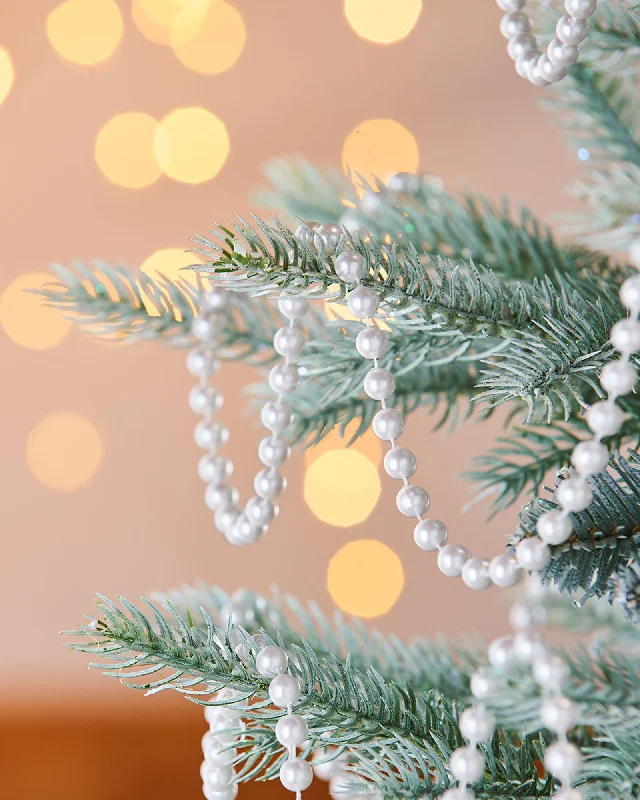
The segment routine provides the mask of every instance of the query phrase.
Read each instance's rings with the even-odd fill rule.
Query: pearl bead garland
[[[497,0],[497,5],[507,13],[501,18],[500,31],[508,40],[507,50],[510,56],[515,62],[517,73],[537,86],[546,86],[559,81],[566,76],[571,66],[577,62],[579,55],[578,45],[588,36],[588,19],[596,10],[597,0],[565,0],[565,13],[557,23],[555,35],[544,54],[539,50],[537,38],[531,32],[531,22],[524,10],[527,0]]]
[[[204,716],[210,727],[202,739],[202,746],[204,758],[200,771],[203,782],[203,793],[206,800],[235,800],[238,790],[233,762],[238,753],[237,749],[231,746],[239,741],[244,725],[237,710],[224,706],[206,706]],[[232,690],[224,689],[216,694],[216,701],[231,699],[234,695]]]

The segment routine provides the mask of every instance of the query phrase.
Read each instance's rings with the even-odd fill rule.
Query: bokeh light
[[[353,30],[363,39],[380,44],[392,44],[403,39],[412,31],[418,20],[422,10],[422,0],[344,0],[344,13]]]
[[[209,5],[186,8],[176,16],[171,32],[171,46],[177,57],[184,66],[193,71],[208,75],[219,74],[231,68],[239,58],[244,48],[246,40],[246,31],[241,13],[233,6],[224,0],[216,0]]]
[[[304,498],[309,508],[316,517],[327,524],[339,527],[349,527],[360,523],[367,519],[377,504],[381,490],[379,475],[375,464],[361,452],[351,449],[330,450],[318,456],[307,468],[304,481]]]
[[[381,441],[373,432],[370,427],[352,444],[347,449],[347,444],[355,433],[359,425],[359,420],[354,420],[345,427],[344,436],[340,436],[338,428],[332,429],[317,445],[307,448],[304,452],[305,464],[308,468],[320,455],[332,450],[342,450],[346,449],[359,452],[371,461],[377,468],[380,464],[383,456],[383,449]]]
[[[8,336],[16,343],[27,348],[41,350],[52,348],[61,342],[70,331],[70,324],[65,321],[59,311],[43,306],[41,296],[27,293],[27,290],[38,289],[54,280],[53,274],[43,272],[34,272],[21,275],[15,279],[5,288],[0,297],[0,324]]]
[[[355,174],[359,174],[369,181],[376,177],[384,181],[397,172],[416,172],[419,164],[419,151],[414,135],[396,120],[381,118],[361,121],[347,136],[344,142],[342,152],[342,164],[345,171],[349,169]]]
[[[117,4],[112,0],[67,0],[58,5],[47,17],[47,36],[54,50],[65,60],[82,65],[94,65],[104,61],[112,55],[122,39],[124,28],[122,16]]]
[[[339,550],[330,561],[327,576],[327,587],[334,602],[339,608],[347,613],[360,617],[370,618],[379,616],[389,611],[400,597],[404,584],[404,571],[399,557],[391,548],[377,540],[357,540],[348,543]]]
[[[95,157],[99,168],[111,183],[130,189],[139,189],[153,184],[163,174],[154,154],[154,143],[159,123],[148,114],[140,112],[126,112],[114,116],[102,127],[97,136],[95,146]]]
[[[0,104],[6,99],[13,84],[15,77],[14,67],[10,56],[7,50],[0,46]]]
[[[159,124],[155,138],[154,151],[157,161],[168,176],[180,182],[195,184],[210,180],[216,176],[222,168],[230,151],[230,142],[226,126],[217,116],[204,108],[192,107],[174,109]]]
[[[156,44],[171,45],[172,34],[179,35],[183,24],[186,25],[186,37],[195,35],[196,18],[192,15],[182,20],[178,19],[180,13],[186,9],[191,10],[201,9],[200,22],[204,22],[207,7],[213,0],[132,0],[132,17],[140,32],[148,39]]]
[[[85,487],[91,483],[98,471],[103,460],[104,452],[102,441],[98,431],[92,423],[80,414],[72,412],[54,412],[46,415],[30,432],[27,444],[27,463],[35,478],[46,487],[62,492],[72,492]]]
[[[182,268],[197,263],[202,263],[201,259],[192,253],[186,253],[183,249],[175,248],[167,248],[154,251],[140,266],[141,271],[155,280],[162,276],[176,281],[180,278],[196,285],[197,279],[195,273],[188,271],[183,271]],[[145,308],[150,316],[161,316],[150,298],[143,289],[141,293]],[[173,308],[176,318],[181,318],[181,311],[177,308]]]

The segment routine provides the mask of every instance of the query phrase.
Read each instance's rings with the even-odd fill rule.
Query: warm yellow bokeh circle
[[[344,0],[344,13],[352,29],[363,39],[380,44],[392,44],[405,38],[414,29],[422,10],[422,0]]]
[[[71,62],[84,65],[93,65],[104,61],[112,55],[122,39],[124,28],[123,19],[117,4],[114,0],[64,0],[47,17],[47,36],[52,46],[61,57]]]
[[[204,108],[192,107],[176,108],[165,116],[158,126],[154,142],[154,152],[158,163],[168,176],[178,181],[191,184],[201,183],[210,180],[216,176],[222,168],[230,152],[230,142],[226,126],[217,116]]]
[[[353,174],[360,174],[370,182],[376,177],[385,181],[394,174],[400,172],[416,172],[419,164],[419,151],[417,143],[412,133],[398,122],[392,119],[381,118],[361,121],[345,138],[342,151],[342,165],[345,170],[350,169]]]
[[[53,277],[50,273],[40,272],[22,274],[15,279],[5,288],[0,297],[0,324],[8,336],[16,343],[27,348],[41,350],[52,348],[61,342],[69,332],[70,326],[58,311],[45,307],[38,295],[30,294],[26,290],[39,289],[45,284],[52,282]]]
[[[27,463],[35,478],[46,487],[62,492],[72,492],[83,488],[91,483],[100,467],[104,456],[103,444],[99,432],[93,424],[80,414],[72,412],[53,412],[45,416],[30,432],[27,443]]]
[[[176,56],[184,66],[191,70],[202,74],[213,75],[219,74],[231,68],[242,54],[246,41],[246,31],[241,13],[232,5],[224,0],[215,0],[209,6],[185,8],[176,17],[171,30],[171,46]]]
[[[377,504],[381,490],[379,475],[375,464],[361,452],[353,449],[341,450],[330,450],[317,457],[307,468],[304,481],[304,498],[309,508],[316,517],[327,524],[340,527],[349,527],[360,523],[367,519]]]
[[[304,452],[305,465],[309,467],[318,457],[331,450],[341,450],[346,449],[358,452],[368,458],[377,468],[380,464],[383,456],[383,450],[381,440],[376,437],[370,427],[352,444],[347,449],[347,444],[355,433],[359,425],[359,420],[354,420],[345,427],[344,436],[340,436],[338,428],[333,428],[317,445],[307,448]]]
[[[182,11],[200,9],[202,22],[207,8],[214,0],[132,0],[132,17],[137,27],[145,37],[156,44],[167,45],[171,44],[172,35],[178,35],[183,24],[187,26],[189,36],[193,36],[193,29],[194,21],[192,17],[181,21],[178,18]]]
[[[195,281],[195,273],[188,271],[182,269],[193,264],[203,263],[201,259],[193,253],[187,252],[179,248],[166,248],[157,250],[145,259],[140,266],[141,271],[150,277],[155,279],[162,275],[173,280],[184,279]]]
[[[14,67],[10,56],[7,50],[0,46],[0,104],[4,101],[12,87],[15,77]]]
[[[401,561],[397,554],[385,544],[377,540],[356,540],[348,543],[339,550],[330,561],[327,576],[327,587],[334,602],[342,610],[355,616],[368,618],[377,617],[389,611],[400,597],[404,584],[404,573]]]
[[[162,174],[162,170],[154,154],[154,144],[158,126],[158,122],[148,114],[140,112],[125,112],[112,117],[100,130],[97,136],[95,146],[95,158],[99,168],[111,183],[130,189],[139,189],[153,184]]]

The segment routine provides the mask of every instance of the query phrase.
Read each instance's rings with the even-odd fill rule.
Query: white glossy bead
[[[586,416],[586,420],[589,427],[594,433],[601,437],[608,436],[617,432],[620,428],[624,420],[624,415],[621,409],[612,401],[599,401],[591,406],[587,412]]]
[[[405,429],[405,423],[403,415],[394,409],[382,409],[375,414],[372,420],[372,429],[375,435],[384,441],[395,441],[402,435]]]
[[[292,423],[292,410],[290,405],[282,400],[273,400],[264,404],[261,411],[261,421],[265,428],[275,433],[281,433]]]
[[[197,424],[194,433],[194,438],[196,443],[200,448],[210,450],[217,450],[224,446],[229,440],[229,432],[224,425],[215,421],[204,419]]]
[[[573,527],[570,517],[556,510],[552,510],[544,513],[540,516],[536,524],[536,531],[541,540],[547,544],[552,545],[558,545],[567,541],[571,536]]]
[[[556,35],[559,40],[565,44],[570,45],[578,45],[586,38],[588,31],[588,26],[585,20],[576,18],[565,13],[559,20],[556,27]]]
[[[496,0],[498,7],[507,12],[514,12],[522,10],[526,4],[526,0]]]
[[[551,554],[549,547],[537,537],[530,537],[519,542],[515,549],[516,558],[521,568],[530,571],[537,571],[542,569],[550,562]]]
[[[373,368],[365,376],[363,384],[364,390],[367,395],[373,399],[378,400],[388,399],[395,390],[395,380],[392,374],[388,370],[381,368]]]
[[[234,506],[238,499],[239,495],[236,489],[227,485],[221,484],[212,484],[207,485],[205,492],[205,504],[208,509],[215,512],[223,508],[230,506]]]
[[[515,658],[514,645],[514,641],[512,637],[506,636],[493,640],[488,647],[488,659],[490,664],[497,669],[503,669],[513,662]]]
[[[310,765],[304,760],[296,758],[290,758],[281,765],[280,774],[280,779],[284,787],[290,791],[295,792],[300,792],[306,790],[310,785],[313,779],[313,771]]]
[[[553,64],[546,53],[544,53],[539,57],[537,64],[537,69],[541,79],[551,83],[557,82],[566,76],[568,72],[568,67],[558,67]]]
[[[378,191],[366,191],[360,199],[360,208],[363,213],[373,215],[380,211],[384,204],[384,196],[382,192]]]
[[[551,82],[542,77],[537,61],[534,61],[529,64],[526,77],[534,85],[540,87],[548,86]]]
[[[577,62],[579,55],[579,50],[577,46],[568,45],[561,41],[556,37],[554,37],[547,48],[547,54],[552,64],[559,68],[566,68],[570,67]]]
[[[274,348],[278,354],[286,358],[293,358],[297,357],[304,347],[305,340],[303,335],[299,328],[293,327],[283,327],[278,330],[274,336]]]
[[[268,525],[274,518],[277,512],[277,508],[270,500],[260,497],[252,497],[246,503],[244,512],[248,520],[258,527]]]
[[[244,722],[240,719],[236,711],[224,707],[220,708],[215,708],[209,718],[209,723],[211,732],[216,735],[222,744],[227,744],[235,742],[239,737],[239,731],[244,730],[245,726]]]
[[[285,673],[288,667],[288,657],[286,652],[278,646],[274,645],[269,645],[259,651],[256,657],[256,667],[258,671],[263,677],[272,678]]]
[[[420,191],[422,184],[420,176],[409,172],[399,172],[390,177],[387,182],[387,187],[390,191],[406,195],[415,194]]]
[[[188,371],[195,377],[205,377],[217,372],[220,366],[219,361],[216,360],[216,353],[214,349],[208,346],[204,345],[193,349],[187,355],[186,363]]]
[[[507,47],[508,52],[511,58],[515,61],[525,55],[528,54],[537,49],[537,39],[532,35],[527,33],[515,36],[509,39]]]
[[[546,652],[536,657],[532,664],[532,670],[534,681],[544,689],[550,691],[558,691],[564,682],[570,676],[570,670],[566,661],[557,654]]]
[[[286,674],[280,674],[273,678],[269,686],[269,695],[272,702],[278,707],[285,708],[296,703],[299,700],[301,692],[297,679],[290,675]]]
[[[481,557],[472,557],[465,562],[462,569],[461,576],[464,583],[470,588],[476,590],[481,590],[489,588],[492,582],[489,573],[489,560]]]
[[[286,479],[278,472],[272,468],[267,468],[257,473],[254,480],[254,490],[258,496],[271,500],[280,495],[286,486]]]
[[[526,630],[544,621],[546,612],[541,606],[528,606],[522,603],[515,603],[510,608],[508,614],[509,623],[512,628],[517,631]]]
[[[339,221],[341,227],[346,228],[351,233],[357,233],[365,230],[366,226],[364,221],[356,212],[348,211],[342,215]]]
[[[505,14],[501,19],[500,26],[500,30],[503,36],[508,39],[516,36],[530,32],[530,22],[528,17],[524,12],[517,11]]]
[[[510,553],[502,553],[492,559],[489,565],[489,575],[492,582],[502,588],[509,588],[514,586],[522,580],[523,574],[514,555]]]
[[[216,332],[220,329],[222,322],[218,316],[214,313],[208,313],[204,312],[194,317],[191,326],[191,331],[194,337],[203,343],[214,343],[216,339]]]
[[[424,488],[418,486],[408,485],[400,489],[396,497],[396,504],[399,511],[404,515],[410,517],[417,517],[427,512],[430,503],[430,499],[428,494]]]
[[[640,313],[640,275],[633,275],[624,281],[620,289],[620,299],[623,305],[634,314]],[[638,251],[637,255],[638,263],[640,267],[640,238],[635,241],[635,246]]]
[[[213,413],[219,410],[223,405],[223,397],[211,386],[201,386],[197,385],[192,388],[189,394],[189,406],[194,413],[203,415]]]
[[[407,448],[393,448],[385,454],[384,461],[384,466],[385,470],[390,477],[397,479],[402,479],[409,478],[415,473],[417,466],[416,458],[412,451]]]
[[[460,717],[459,724],[460,730],[463,736],[472,743],[477,743],[486,741],[491,739],[495,730],[496,722],[495,717],[482,706],[471,706],[464,711]]]
[[[347,305],[350,312],[355,316],[361,319],[366,319],[372,317],[376,312],[379,306],[379,299],[377,294],[372,290],[364,286],[359,286],[350,292],[347,298]]]
[[[484,757],[475,747],[471,746],[458,748],[452,752],[450,759],[450,769],[454,777],[462,783],[474,783],[483,775],[484,769]]]
[[[216,791],[221,791],[231,784],[235,775],[235,771],[231,766],[223,764],[215,765],[211,764],[204,770],[202,775],[204,783],[210,788]]]
[[[258,456],[261,462],[268,467],[281,467],[286,461],[290,454],[290,449],[288,445],[280,439],[268,436],[262,439],[259,444],[258,451]]]
[[[518,660],[523,663],[530,663],[535,659],[541,656],[546,652],[547,646],[545,638],[540,632],[533,630],[526,630],[517,632],[513,639],[513,646],[515,655]]]
[[[204,295],[202,304],[204,310],[215,312],[219,312],[224,310],[230,306],[229,293],[225,289],[219,288],[214,288],[207,291]],[[234,240],[234,252],[240,252],[240,246],[245,249],[244,255],[246,255],[246,250],[243,243],[239,240]]]
[[[578,716],[578,709],[570,700],[564,697],[551,697],[544,700],[540,708],[540,718],[545,727],[557,734],[565,733],[570,730],[575,726]]]
[[[202,789],[205,800],[233,800],[237,797],[238,791],[237,783],[233,783],[223,790],[219,791],[212,789],[205,784],[204,783]]]
[[[311,763],[315,776],[324,781],[329,781],[332,777],[343,773],[344,768],[346,764],[346,757],[344,753],[339,756],[335,757],[331,760],[327,760],[331,753],[335,752],[337,748],[327,748],[325,749],[318,749],[313,751],[313,760]]]
[[[223,456],[214,454],[205,454],[199,459],[198,466],[198,474],[203,482],[220,485],[224,483],[226,478],[232,474],[233,470],[233,465],[231,461]]]
[[[580,442],[574,449],[571,458],[571,463],[579,474],[584,476],[597,474],[605,468],[609,459],[609,452],[606,446],[601,443],[594,440]]]
[[[243,546],[255,543],[260,540],[266,531],[263,525],[258,525],[248,518],[245,513],[241,513],[235,520],[232,526],[225,534],[228,541],[232,544],[238,546]]]
[[[256,610],[256,606],[255,601],[252,595],[244,590],[240,590],[234,593],[228,604],[221,609],[220,616],[223,628],[226,626],[230,616],[233,624],[248,628],[255,624]]]
[[[324,245],[324,252],[328,254],[332,254],[343,236],[343,232],[339,225],[332,223],[325,223],[318,227],[314,235],[314,244],[318,250]]]
[[[632,392],[637,382],[637,373],[632,364],[627,361],[618,360],[608,363],[602,369],[600,377],[600,382],[604,389],[610,394],[616,396],[621,396]]]
[[[440,795],[441,800],[476,800],[474,793],[469,789],[457,786],[449,789]]]
[[[460,577],[465,562],[470,558],[470,554],[467,549],[460,545],[454,544],[448,544],[443,547],[439,551],[437,559],[438,568],[442,573],[448,577]]]
[[[579,790],[575,788],[567,787],[556,792],[551,796],[551,800],[585,800],[584,796]]]
[[[414,541],[422,550],[429,551],[439,550],[446,542],[448,535],[447,529],[443,523],[437,520],[429,519],[425,519],[418,522],[414,529]]]
[[[388,343],[388,338],[385,332],[373,326],[368,326],[359,332],[356,338],[356,348],[359,354],[365,358],[370,359],[380,358],[387,349]]]
[[[565,0],[565,9],[568,14],[578,19],[585,19],[591,16],[595,12],[597,4],[597,0]]]
[[[582,477],[573,477],[565,480],[560,484],[556,491],[555,498],[561,507],[567,511],[576,512],[586,509],[591,501],[594,492]]]
[[[289,364],[276,364],[271,368],[268,378],[268,382],[271,389],[278,394],[289,394],[295,390],[299,384],[298,368]]]
[[[481,700],[489,699],[500,691],[500,684],[497,677],[492,670],[486,668],[482,668],[471,674],[470,685],[471,693],[476,699]]]
[[[359,253],[352,250],[345,250],[336,257],[335,262],[335,271],[337,276],[342,280],[348,283],[355,283],[361,280],[364,276],[367,270],[365,258]]]
[[[306,721],[298,715],[294,714],[287,714],[279,719],[275,728],[275,734],[279,743],[286,747],[299,747],[308,739],[309,731]]]
[[[215,511],[214,518],[214,524],[217,530],[226,535],[231,529],[237,518],[240,516],[241,512],[239,508],[231,505],[226,505]]]
[[[354,791],[353,784],[358,782],[358,776],[351,773],[342,772],[332,775],[329,781],[329,796],[334,800],[379,800],[379,796],[363,792],[362,793]]]
[[[213,732],[207,731],[202,740],[202,747],[205,760],[210,764],[230,764],[238,753],[235,748],[222,749],[226,747],[217,737]]]
[[[554,777],[563,782],[570,783],[579,771],[582,761],[582,757],[578,748],[570,742],[562,741],[558,741],[549,745],[544,755],[544,762],[547,769]]]
[[[309,311],[309,301],[305,298],[299,296],[285,295],[278,298],[278,308],[280,312],[289,319],[297,319],[302,317]]]
[[[301,224],[296,228],[295,237],[302,243],[308,246],[313,246],[313,237],[315,232],[319,226],[319,223],[315,222],[310,222]]]
[[[516,70],[521,77],[528,79],[529,69],[532,64],[537,62],[541,54],[537,49],[528,52],[517,58],[515,65]]]
[[[615,349],[622,353],[629,354],[640,351],[640,322],[630,318],[619,321],[612,326],[610,337],[611,342]]]

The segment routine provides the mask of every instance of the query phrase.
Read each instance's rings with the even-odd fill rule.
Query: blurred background
[[[474,594],[439,573],[432,555],[415,550],[410,525],[399,518],[386,476],[380,474],[381,447],[369,436],[347,453],[336,436],[310,454],[297,453],[287,467],[288,489],[268,537],[252,549],[233,550],[213,528],[195,469],[199,453],[193,441],[184,352],[154,344],[103,343],[82,335],[22,290],[43,284],[48,264],[100,259],[173,275],[193,258],[182,254],[190,235],[258,209],[251,199],[265,161],[281,154],[302,154],[321,165],[351,168],[385,177],[401,169],[438,174],[449,191],[466,186],[526,203],[546,222],[573,205],[562,190],[579,171],[579,161],[538,106],[543,93],[516,76],[498,30],[499,11],[492,2],[416,0],[71,0],[2,0],[0,17],[0,354],[3,367],[1,623],[0,794],[8,798],[200,798],[200,738],[206,728],[199,710],[178,697],[145,698],[87,669],[87,659],[66,650],[58,631],[80,622],[79,613],[92,611],[94,592],[130,597],[199,580],[266,592],[272,584],[330,612],[336,607],[400,635],[494,635],[504,629],[504,596],[498,591]],[[499,417],[481,426],[472,421],[452,434],[431,431],[434,419],[419,411],[410,418],[406,435],[418,457],[421,481],[456,541],[492,556],[515,525],[514,509],[485,524],[486,507],[460,514],[472,491],[456,476],[499,430]],[[220,377],[238,484],[247,496],[255,468],[259,429],[248,425],[243,389],[258,376],[245,365],[225,365]],[[241,788],[242,798],[260,791],[284,797],[288,794],[275,783]],[[311,793],[326,793],[318,780]]]

